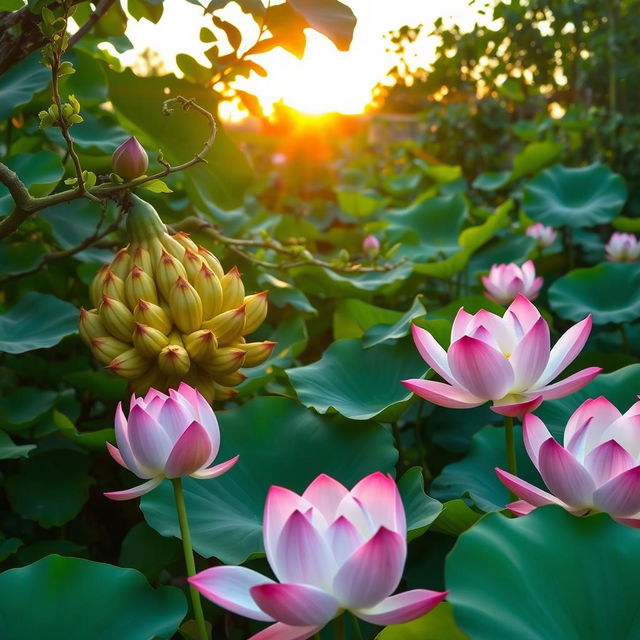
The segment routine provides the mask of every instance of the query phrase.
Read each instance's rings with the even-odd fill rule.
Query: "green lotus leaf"
[[[333,317],[333,334],[335,340],[354,338],[361,338],[365,332],[377,325],[389,326],[398,321],[402,318],[402,313],[398,311],[385,309],[368,303],[358,299],[349,298],[338,301]]]
[[[40,63],[41,56],[40,52],[36,51],[4,73],[0,81],[0,119],[5,120],[10,116],[13,109],[30,101],[35,93],[46,88],[51,81],[51,71]],[[1,11],[10,11],[10,8],[2,8]]]
[[[393,344],[380,344],[375,347],[364,349],[361,340],[353,339],[336,341],[324,352],[320,360],[307,366],[289,369],[287,373],[301,403],[323,414],[334,410],[346,417],[357,420],[375,419],[393,422],[404,410],[413,395],[399,382],[404,379],[422,377],[427,367],[415,348],[412,339],[408,338]]]
[[[410,309],[398,319],[395,323],[391,324],[384,323],[371,326],[365,333],[363,339],[363,347],[370,348],[377,345],[393,341],[404,337],[410,332],[413,321],[426,315],[426,310],[421,302],[422,295],[417,295]]]
[[[0,460],[20,458],[28,456],[30,451],[36,448],[36,445],[16,445],[4,431],[0,431]]]
[[[595,324],[622,323],[637,319],[640,315],[640,270],[637,264],[605,262],[593,267],[576,269],[559,279],[549,288],[548,295],[551,308],[563,318],[579,321],[591,313]]]
[[[398,480],[398,486],[403,502],[407,516],[408,541],[423,534],[427,529],[438,517],[442,511],[443,505],[438,501],[425,494],[423,472],[421,467],[412,467]]]
[[[627,189],[623,178],[604,165],[598,163],[584,167],[571,168],[557,165],[541,173],[524,187],[523,207],[526,214],[535,221],[552,226],[586,227],[609,222],[619,214],[627,198]]]
[[[638,531],[615,522],[604,514],[578,519],[556,505],[537,509],[528,516],[512,519],[499,514],[490,514],[461,536],[446,562],[446,581],[456,623],[473,640],[494,640],[507,637],[511,640],[566,640],[570,638],[585,640],[640,638],[640,618],[635,593],[640,566]]]
[[[3,637],[13,640],[33,640],[38,637],[53,640],[147,640],[153,637],[170,639],[187,612],[186,600],[179,589],[164,586],[154,590],[138,571],[82,559],[50,555],[29,566],[7,571],[0,575],[0,618]]]
[[[0,352],[18,354],[37,349],[50,347],[59,343],[65,336],[77,333],[77,325],[78,311],[74,306],[51,295],[32,292],[24,296],[18,303],[7,312],[0,316]]]
[[[388,626],[377,636],[375,640],[467,640],[467,636],[459,629],[454,620],[451,605],[447,602],[441,602],[432,611],[417,619],[406,623]]]
[[[266,495],[271,485],[280,485],[301,493],[320,473],[325,473],[351,487],[366,475],[377,470],[393,473],[397,455],[390,432],[375,422],[353,422],[338,416],[320,416],[288,399],[272,396],[255,398],[237,409],[217,413],[221,431],[221,450],[217,459],[221,461],[240,454],[240,462],[219,478],[208,481],[185,478],[184,487],[194,547],[204,557],[216,557],[226,563],[240,563],[253,554],[262,554],[262,517]],[[142,498],[141,507],[148,524],[164,536],[179,536],[172,487],[168,481]]]

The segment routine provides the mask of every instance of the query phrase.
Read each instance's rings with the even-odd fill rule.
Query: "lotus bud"
[[[221,264],[215,255],[202,246],[198,246],[198,252],[205,261],[209,267],[216,275],[220,280],[224,275],[224,271]]]
[[[198,245],[191,239],[187,233],[181,232],[177,233],[172,237],[184,247],[194,253],[198,254]]]
[[[153,206],[135,195],[131,194],[128,199],[129,205],[126,220],[126,230],[132,246],[143,245],[153,240],[159,241],[163,234],[167,234],[167,229]]]
[[[103,283],[102,290],[102,294],[116,299],[120,301],[125,301],[125,289],[123,280],[119,278],[111,269],[106,272]]]
[[[214,381],[213,384],[215,396],[215,400],[223,401],[228,400],[235,397],[238,393],[237,389],[227,387],[222,385]]]
[[[201,327],[203,319],[203,308],[201,300],[198,294],[192,285],[183,277],[179,277],[170,290],[169,302],[172,316],[175,324],[183,333],[190,333]]]
[[[110,265],[103,265],[98,271],[91,284],[90,289],[90,296],[92,303],[95,307],[99,306],[102,300],[104,281],[110,269]]]
[[[131,308],[135,307],[139,300],[144,300],[157,305],[158,299],[156,287],[152,277],[139,267],[133,266],[126,279],[125,284],[125,294],[127,303]]]
[[[103,364],[107,365],[115,359],[130,349],[130,345],[110,336],[105,336],[103,337],[96,337],[89,340],[92,352],[96,359]]]
[[[196,275],[205,265],[204,260],[196,253],[186,248],[183,260],[183,265],[185,268],[189,282],[193,283]]]
[[[151,360],[140,355],[135,348],[131,348],[120,354],[109,363],[106,368],[120,376],[129,379],[134,379],[138,378],[146,372],[151,367]]]
[[[173,286],[180,277],[186,279],[186,271],[180,262],[163,249],[158,265],[156,275],[156,280],[159,290],[166,301],[169,302],[171,290]]]
[[[209,373],[216,376],[232,373],[241,367],[245,358],[245,352],[241,349],[230,347],[222,347],[217,349],[213,357],[206,361],[201,362],[200,366]]]
[[[160,241],[166,251],[176,258],[180,261],[183,261],[185,253],[185,248],[181,243],[174,239],[174,237],[166,233],[161,236]]]
[[[192,360],[199,363],[209,361],[214,357],[217,347],[217,340],[215,334],[209,330],[198,330],[188,335],[184,336],[184,345]]]
[[[167,335],[171,330],[172,326],[172,322],[166,311],[162,307],[142,299],[139,300],[134,308],[133,316],[135,321],[157,329]]]
[[[163,373],[171,377],[181,378],[189,371],[191,364],[189,356],[184,347],[174,344],[169,344],[160,351],[157,359],[158,365]]]
[[[126,247],[119,250],[109,266],[112,272],[124,281],[128,274],[131,262],[127,247]]]
[[[240,273],[235,265],[231,270],[222,277],[221,283],[223,294],[223,303],[221,311],[225,311],[239,307],[243,303],[245,292]]]
[[[239,385],[247,379],[247,375],[240,371],[236,371],[229,374],[217,375],[215,380],[220,384],[224,386],[231,387]]]
[[[362,248],[365,254],[366,255],[371,258],[377,256],[380,250],[380,243],[376,236],[372,234],[370,234],[365,237],[363,241]]]
[[[249,368],[260,365],[268,359],[277,343],[278,342],[266,341],[261,342],[257,342],[233,345],[231,346],[244,350],[245,354],[244,367]]]
[[[140,354],[151,358],[157,356],[162,349],[169,343],[169,338],[157,329],[137,322],[132,337],[134,346]]]
[[[110,334],[122,341],[130,342],[135,325],[134,317],[125,304],[118,300],[107,295],[103,295],[99,311],[100,318]]]
[[[128,180],[131,180],[145,174],[148,168],[148,158],[147,154],[135,137],[131,137],[117,148],[112,155],[112,167],[115,173]]]
[[[244,300],[246,307],[246,320],[243,335],[249,334],[256,330],[263,322],[266,317],[268,305],[267,302],[268,291],[264,291],[262,292],[245,297]]]
[[[108,335],[108,332],[101,321],[97,311],[95,309],[88,311],[83,307],[81,307],[80,312],[79,330],[81,337],[88,343],[90,339]]]
[[[222,308],[223,298],[222,286],[218,277],[212,269],[207,265],[203,264],[200,270],[195,276],[193,280],[193,285],[201,300],[203,307],[203,319],[208,320],[219,314]]]
[[[141,269],[150,276],[152,277],[155,271],[153,266],[153,262],[150,254],[148,250],[141,246],[137,246],[134,250],[131,261],[133,266],[135,266]]]
[[[203,328],[211,330],[216,336],[219,345],[225,346],[237,342],[239,337],[244,333],[245,320],[246,316],[246,306],[242,305],[241,307],[224,312],[203,323]]]
[[[163,254],[166,250],[163,245],[159,238],[155,237],[145,242],[145,246],[149,252],[154,269],[154,273],[156,272],[161,259]]]

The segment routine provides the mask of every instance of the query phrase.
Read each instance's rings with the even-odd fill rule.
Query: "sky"
[[[370,102],[372,89],[394,64],[394,55],[386,51],[385,34],[406,24],[413,26],[424,24],[423,35],[412,50],[416,65],[426,66],[432,58],[435,44],[427,35],[436,17],[452,18],[463,24],[472,25],[476,15],[468,6],[470,0],[448,0],[444,2],[433,0],[343,0],[353,11],[357,18],[353,41],[349,52],[339,52],[326,37],[307,29],[307,50],[301,60],[280,48],[253,58],[268,70],[268,78],[253,75],[248,79],[239,79],[235,86],[257,95],[267,114],[273,103],[282,100],[285,104],[308,113],[338,112],[359,113]],[[127,34],[134,45],[134,51],[125,54],[124,62],[131,65],[140,51],[150,48],[159,52],[166,69],[176,71],[175,55],[186,51],[208,67],[203,51],[210,45],[199,42],[200,26],[211,26],[210,16],[202,16],[202,9],[183,0],[165,0],[163,17],[156,26],[144,19],[139,22],[130,19]],[[233,2],[216,14],[241,28],[244,45],[251,46],[255,41],[258,30],[254,22]]]

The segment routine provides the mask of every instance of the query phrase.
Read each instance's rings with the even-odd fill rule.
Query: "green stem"
[[[619,331],[621,335],[624,350],[627,355],[631,354],[630,344],[626,330],[622,322],[619,326]]]
[[[401,438],[401,433],[396,421],[391,424],[392,431],[394,438],[399,454],[399,462],[402,469],[406,464],[406,457],[404,449],[402,445]]]
[[[321,640],[321,636],[319,632],[315,634],[314,635],[314,640]]]
[[[196,571],[193,551],[181,478],[176,478],[171,480],[173,487],[176,506],[179,521],[185,561],[188,575],[190,577],[194,576]],[[200,640],[209,640],[203,613],[202,606],[199,594],[194,586],[189,585],[192,606],[199,632]]]
[[[426,451],[422,436],[422,420],[425,402],[422,398],[419,401],[419,405],[416,418],[414,425],[416,442],[420,457],[421,464],[425,481],[428,482],[432,481],[433,476],[428,466],[426,458]]]
[[[361,631],[358,620],[355,615],[354,616],[351,612],[350,615],[352,619],[354,629],[356,640],[363,640],[362,632]]]
[[[334,636],[335,640],[345,640],[345,614],[342,614],[334,619]]]
[[[515,446],[513,429],[514,423],[513,417],[505,416],[504,418],[505,440],[505,445],[508,463],[508,472],[514,475],[517,475],[517,467]],[[514,498],[516,497],[510,492],[511,497]]]

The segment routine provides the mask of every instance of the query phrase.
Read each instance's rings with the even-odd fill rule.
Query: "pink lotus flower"
[[[412,329],[414,340],[421,355],[430,367],[444,379],[446,383],[417,379],[406,380],[402,383],[416,394],[438,405],[453,408],[469,408],[479,406],[491,399],[493,403],[492,410],[502,415],[517,417],[535,409],[543,400],[563,397],[583,387],[600,372],[601,368],[591,367],[580,371],[559,382],[550,384],[579,354],[590,333],[592,322],[590,315],[569,329],[550,350],[549,327],[534,305],[524,296],[518,296],[501,317],[484,310],[472,315],[460,308],[452,325],[451,344],[447,353],[429,332],[415,325]]]
[[[482,281],[485,288],[485,296],[490,299],[500,304],[508,304],[514,300],[517,295],[522,295],[532,301],[536,298],[543,283],[543,277],[536,277],[535,266],[530,259],[520,267],[514,263],[493,265],[490,270],[488,276],[483,276]]]
[[[526,235],[535,239],[538,247],[542,249],[551,246],[556,239],[558,233],[551,227],[545,226],[541,223],[537,223],[530,226],[526,229]]]
[[[104,493],[106,497],[116,500],[125,500],[139,497],[149,492],[161,483],[164,478],[172,479],[187,476],[202,479],[214,478],[226,472],[237,462],[239,456],[213,467],[207,468],[215,458],[219,450],[220,436],[218,424],[212,408],[198,391],[182,382],[177,390],[170,389],[168,396],[152,388],[147,393],[144,398],[131,397],[129,417],[125,417],[121,402],[117,407],[115,419],[115,432],[118,449],[107,441],[107,448],[116,462],[147,482],[128,490]]]
[[[417,589],[390,596],[400,583],[407,552],[405,512],[394,479],[379,472],[365,477],[350,491],[337,481],[323,474],[317,477],[301,496],[283,487],[271,487],[265,505],[263,535],[267,558],[279,582],[274,581],[250,569],[239,566],[216,567],[203,571],[189,580],[203,595],[220,606],[249,618],[276,623],[253,636],[251,640],[306,640],[346,609],[362,619],[377,625],[396,624],[422,616],[446,597],[446,593]]]
[[[614,232],[605,247],[608,260],[615,262],[635,262],[640,254],[640,244],[637,238],[634,234],[626,233]]]
[[[559,505],[576,515],[592,512],[605,512],[621,523],[640,528],[640,402],[635,403],[623,416],[605,397],[587,400],[574,412],[567,424],[564,434],[564,446],[560,445],[551,435],[542,421],[532,414],[526,415],[523,422],[524,441],[529,456],[552,493],[548,493],[509,473],[496,468],[496,472],[504,484],[521,499],[506,506],[516,515],[525,515],[537,507],[549,504]]]
[[[376,236],[372,234],[368,234],[364,239],[362,245],[363,250],[366,255],[372,257],[378,254],[380,247],[380,243]]]

